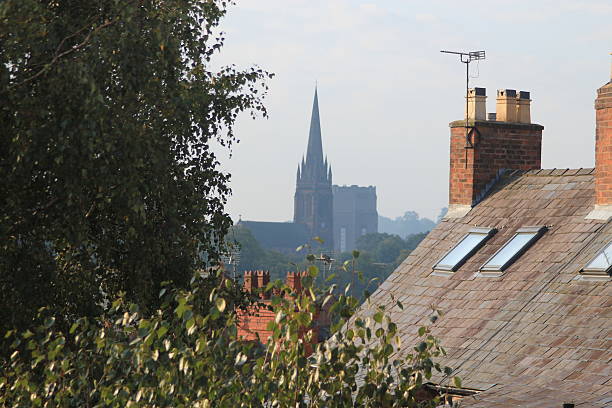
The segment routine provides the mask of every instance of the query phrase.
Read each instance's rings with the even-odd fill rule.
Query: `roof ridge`
[[[557,176],[580,175],[587,175],[594,174],[595,168],[593,167],[588,167],[586,168],[559,168],[541,169],[537,169],[526,171],[523,175],[530,176]]]

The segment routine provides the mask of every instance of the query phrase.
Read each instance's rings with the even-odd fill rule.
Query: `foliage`
[[[67,333],[55,327],[53,316],[41,317],[42,324],[30,331],[7,333],[13,344],[13,355],[0,363],[0,405],[10,407],[33,406],[58,407],[188,407],[434,407],[440,404],[440,395],[429,401],[420,401],[418,395],[422,385],[436,376],[437,381],[450,380],[451,369],[436,362],[445,352],[426,326],[418,329],[419,342],[414,347],[402,344],[396,324],[392,322],[385,307],[368,304],[355,316],[359,301],[345,294],[333,298],[331,290],[319,292],[312,284],[319,270],[311,265],[308,276],[303,279],[304,292],[274,297],[272,303],[277,318],[268,325],[273,334],[263,347],[237,339],[237,324],[232,302],[234,286],[231,280],[217,279],[215,289],[195,278],[189,290],[169,290],[161,295],[162,303],[159,310],[150,315],[140,312],[136,305],[116,300],[108,317],[93,320],[80,318]],[[310,355],[311,325],[322,304],[333,301],[330,311],[339,317],[328,342],[316,345]],[[287,294],[291,290],[278,281],[269,285],[268,289]],[[398,357],[397,351],[406,347],[405,357]],[[402,304],[396,301],[392,308],[400,312]],[[459,378],[454,378],[455,385],[460,385]]]
[[[393,235],[385,233],[373,233],[360,236],[356,243],[356,248],[361,251],[371,253],[377,262],[390,263],[395,262],[400,254],[401,250],[406,249],[410,250],[414,249],[426,234],[425,233],[410,235],[404,239],[397,235]]]
[[[403,239],[399,236],[383,233],[372,233],[360,237],[356,243],[359,254],[359,268],[361,279],[346,268],[338,270],[336,278],[332,281],[340,287],[345,287],[349,282],[352,286],[352,293],[372,293],[404,260],[418,245],[425,237],[427,233],[412,234]],[[348,261],[352,263],[353,253],[341,253],[338,258],[338,264],[343,265]]]
[[[270,272],[271,280],[280,279],[284,279],[287,271],[295,269],[296,264],[305,267],[304,251],[296,251],[291,254],[283,253],[263,248],[249,229],[238,225],[231,228],[226,238],[229,245],[240,253],[239,263],[237,266],[237,271],[241,276],[245,270],[265,270]]]
[[[409,235],[404,239],[396,235],[381,233],[365,234],[358,239],[356,245],[360,254],[359,259],[359,270],[361,274],[361,279],[348,269],[343,267],[344,263],[353,259],[353,254],[349,252],[338,254],[332,265],[332,272],[327,271],[329,265],[319,264],[322,271],[316,282],[317,286],[322,287],[330,283],[326,279],[333,274],[331,282],[341,289],[351,284],[351,293],[360,294],[367,290],[371,293],[374,289],[390,275],[395,269],[425,237],[425,233]],[[307,267],[301,251],[297,251],[293,254],[286,254],[263,248],[252,234],[248,228],[234,227],[226,239],[239,248],[240,258],[236,270],[239,277],[247,270],[266,270],[270,272],[272,279],[284,279],[286,272],[295,268],[302,269]],[[307,247],[315,252],[318,243],[313,240]]]
[[[194,270],[206,265],[196,254],[214,257],[231,221],[224,211],[229,175],[221,172],[210,146],[214,140],[228,147],[234,142],[233,123],[241,111],[266,113],[261,103],[268,74],[257,68],[241,71],[231,66],[215,72],[210,70],[210,60],[223,44],[223,37],[214,35],[228,3],[221,0],[127,0],[69,1],[7,0],[0,2],[0,167],[3,177],[0,190],[0,328],[29,326],[39,306],[50,307],[60,322],[68,322],[77,317],[98,315],[105,304],[120,292],[146,310],[156,309],[161,281],[170,280],[186,288]]]

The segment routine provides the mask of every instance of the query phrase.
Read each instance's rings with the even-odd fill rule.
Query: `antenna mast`
[[[469,94],[469,65],[472,61],[481,60],[485,59],[485,50],[478,51],[466,52],[462,52],[442,50],[441,53],[459,55],[460,61],[466,65],[466,96],[465,119],[466,138],[466,142],[465,149],[473,148],[473,145],[471,141],[469,136],[470,130],[474,126],[469,126],[468,100]]]

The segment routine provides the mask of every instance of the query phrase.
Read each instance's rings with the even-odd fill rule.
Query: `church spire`
[[[317,166],[323,164],[323,156],[321,135],[320,120],[318,102],[318,96],[317,89],[315,86],[315,91],[312,111],[308,143],[306,161],[311,166]]]

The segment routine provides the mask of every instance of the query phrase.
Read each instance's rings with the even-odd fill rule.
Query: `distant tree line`
[[[379,224],[378,228],[380,232],[398,235],[403,238],[407,238],[409,235],[427,232],[429,231],[445,216],[448,209],[444,206],[440,211],[435,221],[424,217],[420,217],[418,213],[414,211],[406,211],[403,215],[393,219],[388,217],[382,216],[378,217]]]
[[[392,271],[407,257],[426,236],[426,232],[414,234],[410,234],[405,238],[393,234],[383,233],[373,233],[362,236],[356,241],[356,249],[359,253],[354,265],[347,263],[352,263],[354,252],[344,252],[337,255],[331,263],[319,262],[322,273],[319,277],[322,283],[329,278],[329,283],[335,283],[338,287],[343,288],[350,283],[355,294],[362,293],[367,289],[370,293],[389,276]],[[316,255],[318,242],[306,243],[311,248],[305,248],[292,254],[283,253],[262,247],[247,227],[234,226],[227,237],[227,241],[234,244],[239,256],[238,262],[234,265],[227,265],[231,272],[236,271],[237,275],[241,276],[245,270],[270,270],[271,279],[284,279],[286,272],[305,269],[307,267],[305,255],[309,249]]]

